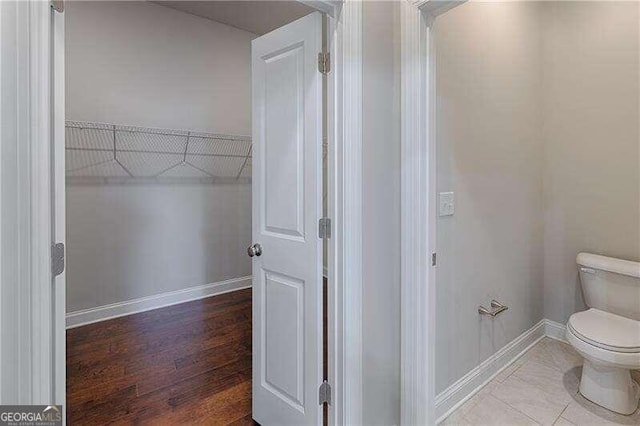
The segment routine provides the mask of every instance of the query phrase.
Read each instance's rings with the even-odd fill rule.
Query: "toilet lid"
[[[570,318],[568,324],[576,336],[593,345],[610,351],[633,353],[640,352],[640,321],[634,320],[610,313],[594,309],[589,310],[573,314]]]

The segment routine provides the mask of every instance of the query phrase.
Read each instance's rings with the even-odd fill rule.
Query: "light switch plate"
[[[439,195],[439,217],[448,216],[452,216],[454,213],[454,192],[440,192]]]

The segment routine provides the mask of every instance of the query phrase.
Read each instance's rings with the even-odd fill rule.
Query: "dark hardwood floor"
[[[128,424],[169,424],[173,425],[199,423],[215,425],[253,425],[251,414],[251,290],[247,289],[67,330],[67,401],[68,423],[72,425],[90,424],[101,425],[109,423]]]

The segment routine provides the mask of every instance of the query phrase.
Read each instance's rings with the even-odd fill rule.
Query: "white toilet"
[[[584,359],[580,389],[580,393],[589,400],[612,411],[627,415],[632,414],[637,409],[640,396],[640,387],[631,377],[630,370],[640,369],[640,263],[585,253],[580,253],[577,257],[583,293],[588,310],[573,314],[568,321],[566,335],[569,342]]]

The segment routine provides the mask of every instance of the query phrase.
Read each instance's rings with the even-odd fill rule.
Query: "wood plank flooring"
[[[202,423],[214,425],[252,425],[251,406],[251,288],[226,294],[71,329],[67,331],[67,401],[68,423],[72,425],[135,424],[183,424]]]

